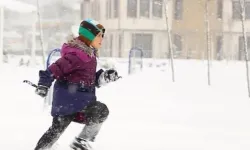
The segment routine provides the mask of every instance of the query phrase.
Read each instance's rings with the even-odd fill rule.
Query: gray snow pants
[[[94,141],[95,138],[98,134],[104,121],[105,121],[109,114],[109,111],[106,105],[98,101],[96,101],[87,107],[83,110],[84,114],[86,117],[86,122],[84,127],[80,133],[78,137],[84,139],[91,141]],[[75,119],[76,114],[72,114],[72,115],[63,116],[53,117],[52,125],[43,135],[38,142],[34,150],[42,150],[47,149],[52,147],[53,145],[59,138],[72,121]]]

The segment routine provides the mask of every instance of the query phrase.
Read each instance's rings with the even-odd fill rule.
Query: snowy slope
[[[171,82],[171,73],[169,67],[165,73],[156,68],[152,69],[147,69],[140,73],[124,78],[118,82],[105,86],[98,90],[98,99],[106,103],[109,107],[110,111],[110,115],[97,138],[96,146],[98,150],[125,150],[129,149],[136,150],[242,150],[250,150],[250,101],[247,97],[245,81],[244,63],[213,63],[212,70],[212,86],[208,87],[206,83],[206,72],[205,63],[193,61],[180,61],[176,63],[176,83]],[[51,118],[48,111],[43,109],[43,99],[34,94],[34,89],[20,82],[24,79],[29,79],[33,81],[37,81],[37,72],[38,68],[32,68],[18,67],[7,65],[1,67],[5,72],[0,74],[1,94],[0,116],[1,120],[0,136],[1,150],[11,144],[10,150],[32,150],[40,137],[51,123]],[[71,141],[80,131],[83,126],[72,123],[62,136],[58,142],[58,149],[63,150],[68,150],[68,146]]]

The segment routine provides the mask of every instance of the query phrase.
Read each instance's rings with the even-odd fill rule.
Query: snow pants
[[[81,112],[70,115],[64,116],[59,116],[53,117],[52,125],[51,126],[43,135],[38,142],[34,150],[44,150],[52,147],[53,145],[59,138],[72,121],[78,123],[85,124],[84,128],[83,129],[78,136],[78,137],[86,140],[93,141],[97,135],[103,123],[109,115],[109,111],[106,105],[98,101],[96,101],[88,106]]]

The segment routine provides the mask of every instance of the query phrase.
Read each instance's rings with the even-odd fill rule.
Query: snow
[[[129,76],[125,75],[127,68],[123,67],[118,68],[118,70],[123,70],[125,77],[98,90],[98,100],[107,104],[110,110],[110,116],[103,126],[101,131],[97,138],[96,145],[96,150],[207,150],[250,150],[250,99],[248,98],[245,71],[245,64],[242,62],[212,62],[211,75],[211,86],[207,86],[206,71],[206,62],[190,60],[175,60],[176,82],[171,82],[171,70],[170,66],[146,68],[142,71]],[[21,67],[11,64],[6,64],[1,67],[1,72],[0,77],[2,102],[0,106],[0,116],[1,120],[0,137],[1,149],[18,150],[33,150],[38,140],[51,124],[51,117],[48,109],[43,109],[43,99],[34,94],[34,88],[22,83],[22,80],[27,79],[36,82],[38,78],[38,73],[39,67],[33,68]],[[69,150],[68,146],[72,140],[82,129],[82,125],[72,123],[60,138],[55,147],[59,150]]]

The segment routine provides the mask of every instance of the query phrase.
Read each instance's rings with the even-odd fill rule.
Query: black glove
[[[47,87],[42,85],[38,85],[35,91],[35,93],[41,96],[42,97],[46,97],[48,93],[48,89],[50,88]]]
[[[120,76],[118,76],[118,72],[117,71],[113,69],[108,69],[110,70],[106,70],[104,73],[104,78],[106,82],[113,82],[119,79],[120,78],[122,77]]]

